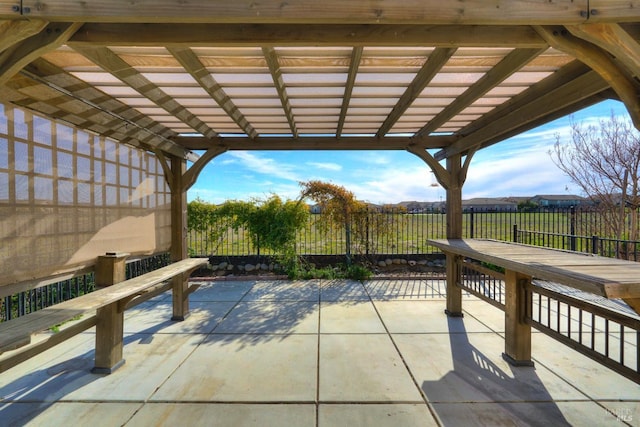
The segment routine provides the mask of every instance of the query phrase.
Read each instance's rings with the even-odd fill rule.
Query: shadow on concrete
[[[422,383],[422,389],[444,425],[458,425],[462,422],[468,425],[503,425],[570,426],[537,374],[535,367],[512,367],[510,372],[505,371],[479,350],[471,344],[462,319],[448,317],[449,337],[453,369],[438,381],[426,381]],[[451,392],[456,393],[456,399],[451,399]],[[465,403],[457,406],[456,402]]]

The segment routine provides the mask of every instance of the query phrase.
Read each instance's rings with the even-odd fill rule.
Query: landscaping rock
[[[252,264],[246,264],[244,267],[245,271],[248,272],[254,271],[256,268],[256,266]]]

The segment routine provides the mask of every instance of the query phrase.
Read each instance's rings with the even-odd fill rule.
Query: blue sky
[[[407,201],[437,201],[445,198],[444,190],[437,186],[428,166],[414,155],[403,151],[252,151],[248,152],[232,151],[218,156],[207,165],[188,194],[189,201],[197,198],[213,203],[221,203],[227,200],[265,199],[274,193],[285,199],[296,199],[300,192],[299,181],[320,180],[343,186],[354,193],[359,200],[380,204]],[[549,154],[558,134],[565,139],[570,138],[570,117],[568,116],[476,152],[472,160],[463,192],[463,198],[485,197],[530,196],[538,194],[580,194],[579,190],[553,163]],[[628,113],[620,102],[606,101],[571,115],[574,121],[586,124],[614,114],[628,118]]]

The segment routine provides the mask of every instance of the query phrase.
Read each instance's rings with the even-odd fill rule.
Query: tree
[[[334,223],[345,228],[345,234],[346,258],[347,264],[351,264],[351,229],[352,217],[355,212],[364,210],[367,206],[363,203],[355,199],[355,195],[341,186],[316,180],[312,180],[305,182],[299,182],[302,189],[300,200],[308,198],[319,204],[321,208],[321,217],[328,223]]]
[[[288,200],[284,202],[278,196],[274,195],[268,199],[257,203],[254,208],[239,210],[238,221],[249,231],[254,247],[260,247],[271,250],[282,255],[290,255],[295,253],[296,232],[303,227],[308,219],[308,208],[302,203]]]
[[[247,231],[252,244],[259,254],[260,248],[269,249],[280,255],[290,255],[295,249],[296,232],[303,227],[308,219],[308,208],[302,203],[288,200],[283,202],[278,196],[274,195],[265,200],[239,201],[226,201],[223,205],[216,206],[197,199],[188,204],[188,229],[205,233],[205,250],[212,253],[216,250],[230,228],[237,230],[242,229]]]
[[[226,235],[228,230],[232,225],[232,217],[220,206],[208,203],[198,198],[187,204],[187,227],[189,232],[194,231],[204,236],[204,241],[198,243],[200,247],[194,248],[189,248],[190,251],[197,251],[201,253],[211,254],[216,253],[218,248],[223,241]]]
[[[619,118],[612,114],[608,120],[600,120],[599,124],[586,126],[571,121],[571,139],[565,143],[561,137],[557,136],[551,155],[555,164],[598,205],[612,235],[618,239],[638,240],[638,209],[640,205],[640,133],[633,126],[630,121]]]
[[[321,207],[321,223],[328,227],[329,223],[345,229],[345,245],[346,263],[350,266],[352,258],[352,248],[361,253],[370,254],[372,249],[371,240],[380,237],[389,233],[393,224],[399,216],[390,213],[407,213],[405,208],[395,208],[388,205],[383,206],[380,212],[371,212],[366,203],[357,200],[354,194],[341,186],[315,180],[300,183],[302,189],[300,199],[310,198]]]

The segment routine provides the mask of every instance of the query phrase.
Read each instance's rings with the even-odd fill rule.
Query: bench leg
[[[91,372],[101,374],[110,374],[126,362],[123,358],[124,312],[120,310],[118,303],[113,303],[97,310],[96,338],[95,355],[95,365]]]
[[[445,313],[450,317],[463,317],[462,306],[462,290],[458,285],[461,279],[461,272],[457,261],[458,261],[459,256],[447,253],[446,256],[446,279],[447,283],[446,288],[446,306]]]
[[[502,357],[511,364],[515,366],[532,366],[534,365],[531,359],[531,326],[525,322],[526,305],[525,290],[525,285],[531,281],[532,277],[508,270],[505,273],[505,351]]]
[[[172,320],[177,321],[183,321],[189,316],[189,299],[188,282],[189,274],[184,274],[174,277],[172,280],[173,310]]]

